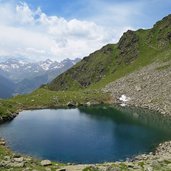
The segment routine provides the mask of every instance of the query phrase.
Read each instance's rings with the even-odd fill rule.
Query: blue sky
[[[33,60],[41,60],[46,58],[50,58],[59,61],[65,58],[70,58],[83,57],[96,50],[108,43],[116,43],[124,32],[129,29],[135,30],[139,28],[150,28],[158,20],[171,13],[171,0],[47,0],[0,0],[0,39],[5,40],[0,43],[0,56],[22,56],[27,57]]]
[[[143,27],[147,28],[150,27],[157,21],[170,13],[171,13],[171,1],[169,0],[47,0],[35,0],[25,0],[28,4],[35,8],[38,6],[45,12],[50,15],[54,15],[61,16],[67,19],[78,18],[76,19],[87,20],[95,20],[94,17],[99,15],[102,14],[106,6],[114,6],[121,5],[119,6],[134,5],[135,3],[135,7],[136,9],[136,4],[139,9],[139,14],[137,14],[132,18],[136,20],[134,20],[130,21],[133,27]],[[109,13],[105,15],[110,15],[110,11]],[[101,21],[104,22],[106,21]]]

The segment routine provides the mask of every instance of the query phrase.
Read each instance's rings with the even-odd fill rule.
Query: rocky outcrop
[[[78,105],[74,102],[71,101],[67,103],[67,105],[69,108],[73,108],[77,106]]]
[[[112,97],[112,103],[123,103],[119,100],[123,95],[130,99],[125,102],[126,105],[130,105],[144,108],[148,108],[155,111],[158,111],[163,114],[167,114],[171,115],[171,61],[167,61],[169,62],[159,63],[154,63],[150,65],[128,75],[122,78],[107,85],[103,90],[105,92],[110,92]]]
[[[171,42],[171,14],[165,17],[160,21],[158,21],[150,31],[148,35],[148,39],[147,40],[148,44],[153,44],[153,47],[158,49],[162,49],[168,47],[169,47],[169,46]]]
[[[138,57],[139,53],[138,46],[139,48],[138,41],[139,43],[139,39],[138,37],[134,31],[129,30],[125,33],[124,33],[120,40],[118,44],[118,48],[120,52],[118,58],[117,57],[117,62],[121,63],[120,62],[122,61],[127,64],[128,64],[134,60],[134,59]]]
[[[13,120],[19,113],[17,112],[15,113],[11,113],[5,116],[0,116],[0,123],[4,123],[4,122]]]

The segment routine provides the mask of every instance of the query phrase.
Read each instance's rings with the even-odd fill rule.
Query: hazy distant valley
[[[81,60],[77,58],[73,60],[69,59],[66,59],[60,62],[50,60],[50,59],[38,62],[30,62],[30,61],[26,59],[15,58],[8,58],[10,59],[0,61],[0,76],[1,80],[0,85],[0,97],[3,98],[7,98],[17,94],[23,94],[32,92],[35,89],[39,87],[43,84],[45,84],[51,81],[58,75],[59,75],[67,70]]]

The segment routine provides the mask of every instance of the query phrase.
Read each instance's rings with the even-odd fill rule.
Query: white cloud
[[[34,11],[32,11],[26,3],[21,3],[18,5],[16,5],[16,15],[18,19],[19,24],[20,23],[27,24],[34,24],[34,19],[35,21],[34,17],[38,10]]]
[[[35,10],[31,9],[26,3],[21,3],[16,5],[8,3],[2,3],[0,6],[0,56],[22,56],[37,60],[49,58],[57,60],[61,60],[65,58],[70,58],[83,57],[96,50],[106,44],[112,42],[116,42],[122,33],[130,27],[128,26],[123,27],[119,26],[113,27],[115,28],[98,25],[94,22],[88,21],[83,21],[76,19],[67,20],[61,17],[55,16],[49,16],[43,12],[38,8]]]

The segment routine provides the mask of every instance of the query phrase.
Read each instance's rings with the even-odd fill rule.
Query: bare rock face
[[[125,33],[124,33],[120,40],[118,44],[118,49],[119,47],[120,53],[119,58],[116,60],[122,60],[127,64],[128,64],[136,58],[137,58],[139,54],[138,45],[139,38],[138,37],[134,31],[129,30]]]

